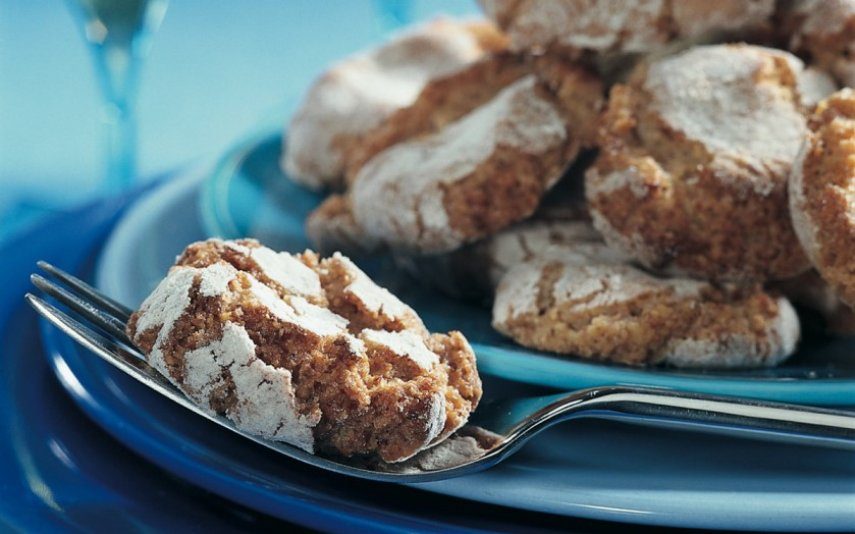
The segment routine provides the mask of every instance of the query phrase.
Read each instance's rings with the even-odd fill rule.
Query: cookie
[[[855,0],[791,0],[782,2],[783,26],[789,33],[789,48],[797,53],[810,57],[810,62],[831,72],[843,86],[855,87]]]
[[[596,230],[592,227],[585,203],[583,173],[592,161],[596,151],[590,151],[582,154],[556,185],[546,195],[531,218],[515,224],[481,240],[448,253],[428,255],[410,255],[398,253],[393,255],[396,265],[405,270],[414,278],[452,297],[491,305],[496,286],[506,271],[515,264],[542,256],[558,254],[568,250],[592,250],[602,246],[602,258],[611,257],[617,253],[607,248]]]
[[[834,335],[843,336],[855,336],[855,310],[842,302],[838,295],[816,270],[812,269],[797,277],[775,283],[772,288],[782,294],[795,304],[819,313],[824,320],[827,332]]]
[[[679,367],[751,367],[776,365],[793,353],[800,334],[798,318],[787,299],[772,297],[757,288],[718,288],[709,283],[683,278],[658,278],[630,265],[610,264],[573,259],[555,260],[547,259],[526,262],[513,267],[500,281],[493,308],[493,325],[496,330],[526,347],[595,360],[635,365],[667,364]]]
[[[674,40],[693,39],[712,34],[732,39],[741,39],[768,27],[775,5],[774,0],[749,1],[739,0],[719,0],[712,2],[705,0],[647,0],[632,2],[616,2],[608,0],[480,0],[484,13],[509,35],[511,49],[517,50],[559,48],[573,54],[590,53],[599,55],[645,53],[653,51]]]
[[[523,58],[505,55],[488,58],[449,77],[429,84],[413,105],[392,115],[365,143],[373,151],[355,171],[347,192],[354,221],[370,242],[378,242],[394,250],[422,254],[444,253],[486,236],[531,215],[541,199],[573,161],[590,134],[603,98],[600,81],[586,70],[565,60],[549,58]]]
[[[345,257],[337,254],[323,260],[310,251],[295,255],[274,252],[251,240],[227,241],[211,240],[191,245],[130,320],[127,334],[144,352],[148,361],[202,408],[229,418],[240,429],[273,440],[286,442],[311,452],[374,456],[389,462],[401,461],[438,442],[464,424],[481,397],[481,387],[472,350],[461,333],[430,334],[413,310],[376,284]]]
[[[335,251],[341,251],[348,254],[360,256],[373,252],[379,248],[380,244],[372,240],[363,232],[354,219],[349,197],[345,195],[333,193],[326,198],[309,216],[305,222],[305,233],[313,245],[321,254],[329,254]]]
[[[793,168],[790,180],[790,206],[793,222],[800,241],[813,265],[845,303],[855,308],[855,90],[846,88],[834,94],[819,104],[809,122],[810,131]]]
[[[758,281],[790,278],[806,270],[810,265],[799,245],[790,220],[787,195],[788,176],[807,130],[806,115],[811,103],[834,89],[832,81],[814,72],[806,76],[802,61],[788,53],[751,45],[720,45],[700,47],[638,67],[627,84],[612,87],[608,108],[604,114],[599,157],[586,175],[586,195],[593,222],[609,244],[649,267],[711,280]]]
[[[345,153],[365,133],[394,111],[413,102],[425,84],[431,79],[451,73],[482,56],[485,52],[505,48],[505,39],[492,25],[485,22],[466,22],[447,19],[439,19],[393,36],[390,41],[375,49],[363,52],[342,60],[320,76],[311,87],[287,129],[281,166],[290,178],[313,189],[337,186],[341,183]]]

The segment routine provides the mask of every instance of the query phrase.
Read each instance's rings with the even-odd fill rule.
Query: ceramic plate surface
[[[393,504],[398,497],[413,499],[423,508],[434,506],[462,518],[486,503],[528,511],[659,525],[718,528],[801,530],[843,530],[855,524],[855,455],[841,451],[734,439],[726,437],[590,420],[566,423],[537,438],[507,463],[481,474],[409,488],[397,488],[343,479],[282,459],[177,407],[93,358],[51,329],[45,330],[46,342],[77,386],[67,386],[80,404],[103,426],[131,448],[170,471],[236,501],[285,517],[297,517],[294,495],[364,506],[363,496],[372,495]],[[154,286],[174,257],[187,242],[205,235],[195,215],[199,178],[191,178],[167,185],[136,205],[114,231],[99,262],[98,280],[103,290],[133,306]],[[486,393],[522,394],[514,384],[486,377]],[[446,495],[469,500],[473,504],[448,504]],[[335,504],[321,509],[333,514],[342,512]],[[390,511],[386,510],[380,524],[388,525]]]
[[[802,342],[799,352],[783,365],[770,369],[701,372],[670,369],[640,369],[557,356],[521,347],[497,334],[490,326],[490,310],[480,306],[461,302],[418,284],[382,260],[362,266],[380,282],[392,289],[419,312],[430,328],[438,330],[461,329],[475,348],[481,373],[533,384],[567,390],[611,384],[646,385],[819,405],[855,405],[855,340],[814,335]],[[278,166],[282,142],[278,134],[258,136],[237,147],[225,157],[202,186],[200,207],[205,234],[229,238],[252,236],[275,248],[296,252],[310,246],[303,230],[304,217],[323,199],[320,194],[306,190],[285,177]]]

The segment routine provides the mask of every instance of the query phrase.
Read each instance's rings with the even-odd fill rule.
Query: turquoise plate
[[[824,336],[813,336],[803,341],[797,354],[783,365],[772,369],[698,372],[661,368],[643,369],[597,363],[525,349],[498,335],[490,326],[490,311],[477,305],[461,302],[414,283],[403,273],[391,267],[387,261],[378,260],[362,266],[373,276],[396,292],[422,315],[429,327],[439,330],[460,329],[468,337],[477,353],[479,370],[483,373],[521,382],[567,390],[610,384],[643,385],[820,405],[855,405],[855,339],[835,339]],[[208,235],[229,238],[252,236],[275,248],[294,251],[310,247],[302,226],[306,216],[323,198],[320,194],[306,190],[285,177],[278,165],[282,142],[279,134],[261,134],[243,143],[227,153],[202,184],[199,202],[204,229]]]
[[[322,472],[279,457],[174,405],[78,346],[54,328],[43,329],[49,359],[75,403],[124,444],[175,475],[248,506],[287,519],[334,530],[420,530],[448,531],[450,526],[472,524],[495,530],[537,530],[543,520],[564,530],[591,530],[541,513],[655,525],[756,530],[850,530],[855,521],[855,455],[845,451],[741,439],[710,433],[705,425],[691,425],[693,432],[638,427],[651,421],[645,418],[629,419],[634,425],[591,419],[558,425],[533,441],[512,458],[483,473],[406,488],[352,480]],[[192,175],[171,181],[135,203],[112,232],[97,263],[96,283],[104,292],[134,307],[153,289],[184,245],[205,235],[197,216],[200,185],[208,176]],[[484,376],[485,396],[518,397],[544,394],[544,388]],[[405,502],[414,503],[418,517],[413,517]],[[484,509],[485,504],[502,506]]]

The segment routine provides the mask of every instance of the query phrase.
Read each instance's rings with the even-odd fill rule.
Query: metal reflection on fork
[[[66,307],[64,311],[36,295],[27,294],[26,299],[37,312],[80,344],[145,385],[187,409],[250,440],[291,458],[329,471],[371,480],[412,483],[439,480],[477,472],[496,465],[516,452],[523,444],[543,430],[557,423],[583,416],[653,419],[664,424],[695,425],[729,434],[744,434],[765,439],[803,443],[855,450],[855,413],[739,398],[723,397],[653,388],[613,386],[587,389],[570,393],[535,398],[509,399],[484,404],[478,408],[467,425],[448,441],[399,464],[387,464],[356,459],[321,457],[284,443],[267,440],[239,430],[227,418],[206,412],[191,401],[167,379],[148,364],[123,331],[132,311],[80,280],[45,262],[39,262],[37,266],[52,279],[34,273],[30,278],[36,287]],[[450,454],[442,454],[442,447],[449,449]]]

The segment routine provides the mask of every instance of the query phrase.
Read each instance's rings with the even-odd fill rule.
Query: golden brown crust
[[[685,279],[660,279],[628,265],[552,259],[523,263],[510,270],[500,282],[493,311],[493,325],[499,331],[527,347],[596,360],[638,365],[663,363],[683,367],[745,367],[774,365],[793,352],[799,333],[798,321],[788,302],[768,295],[757,287],[727,288]]]
[[[809,123],[811,133],[803,148],[800,163],[794,170],[791,181],[791,205],[794,219],[802,244],[819,272],[843,301],[855,307],[855,90],[843,89],[819,104]]]
[[[376,48],[354,54],[333,65],[315,81],[289,124],[281,164],[283,169],[290,178],[313,189],[342,186],[346,153],[359,143],[364,133],[377,125],[392,112],[411,103],[429,80],[455,71],[485,54],[506,48],[506,37],[491,24],[481,21],[470,22],[439,18],[425,24],[409,28]]]
[[[671,268],[702,278],[724,280],[758,280],[788,278],[806,270],[808,264],[791,226],[787,203],[787,177],[805,130],[799,84],[800,64],[791,55],[746,45],[701,47],[637,70],[627,85],[612,87],[608,108],[604,115],[599,158],[586,176],[587,196],[594,221],[611,245],[621,248],[650,268]],[[678,96],[703,91],[704,78],[718,94],[700,99],[678,100]],[[689,73],[683,78],[670,79],[680,71]],[[756,129],[757,135],[745,135],[746,128]],[[757,145],[746,148],[744,138]]]
[[[376,455],[387,461],[400,461],[439,441],[464,424],[482,396],[473,351],[460,333],[430,334],[412,309],[378,286],[346,258],[338,254],[324,259],[309,251],[296,256],[275,253],[252,240],[229,242],[211,240],[190,245],[166,278],[129,321],[128,334],[146,354],[149,362],[205,409],[227,416],[243,429],[270,439],[286,441],[305,449],[347,455]]]
[[[372,158],[384,150],[402,141],[435,132],[490,100],[501,89],[528,73],[527,62],[524,56],[505,52],[491,54],[454,74],[431,81],[423,89],[414,103],[393,113],[389,118],[363,136],[359,143],[350,150],[346,159],[346,182],[351,183],[360,169]]]
[[[370,239],[401,250],[427,254],[446,251],[491,234],[532,214],[542,197],[579,153],[580,148],[594,143],[596,117],[603,104],[602,85],[598,78],[579,65],[559,57],[501,53],[492,55],[455,74],[430,82],[413,105],[398,111],[370,133],[348,159],[349,206],[356,222]],[[342,202],[336,200],[334,206],[324,205],[318,215],[313,217],[312,227],[318,228]]]

